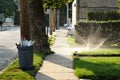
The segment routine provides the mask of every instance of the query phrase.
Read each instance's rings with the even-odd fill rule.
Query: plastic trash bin
[[[17,46],[18,52],[19,63],[19,67],[24,70],[28,70],[33,69],[33,46]]]

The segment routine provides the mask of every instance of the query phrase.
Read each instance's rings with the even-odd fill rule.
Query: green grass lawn
[[[94,57],[82,57],[80,58],[74,58],[73,64],[75,71],[75,75],[79,78],[83,78],[87,79],[86,78],[94,80],[120,80],[120,57],[96,57],[98,58]]]
[[[34,59],[33,64],[35,68],[32,70],[22,71],[24,70],[19,69],[18,59],[17,59],[9,66],[4,70],[6,71],[2,71],[4,72],[0,75],[0,80],[35,80],[35,78],[34,78],[36,73],[39,69],[42,64],[42,62],[45,56],[45,53],[43,52],[35,52],[34,55]]]
[[[109,55],[114,54],[120,54],[120,49],[98,49],[94,50],[88,50],[79,52],[76,54],[83,54],[94,55],[98,55],[96,54],[100,55],[98,54],[104,55],[105,54]]]
[[[67,41],[69,44],[75,46],[73,45],[78,45],[75,41],[75,39],[73,37],[69,36],[67,37]]]

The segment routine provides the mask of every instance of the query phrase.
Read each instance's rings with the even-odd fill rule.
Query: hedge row
[[[106,44],[110,44],[115,43],[113,44],[117,43],[120,44],[119,41],[120,43],[120,21],[79,21],[77,26],[76,24],[75,30],[76,28],[77,38],[76,36],[76,41],[80,43],[84,43],[88,41],[88,38],[90,38],[92,42],[92,39],[94,39],[93,42],[95,43],[99,42],[100,38],[102,41],[102,39],[106,41]]]
[[[114,20],[120,20],[120,13],[116,11],[95,11],[97,12],[94,11],[92,12],[88,12],[88,19],[91,20],[101,21]]]

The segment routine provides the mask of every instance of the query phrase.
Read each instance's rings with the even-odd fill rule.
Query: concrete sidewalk
[[[64,29],[56,31],[57,35],[56,37],[56,41],[54,45],[54,46],[51,47],[51,49],[56,53],[48,56],[47,56],[43,63],[43,65],[40,69],[36,75],[36,80],[78,80],[78,79],[74,74],[72,59],[72,55],[71,54],[74,50],[75,49],[71,49],[71,48],[67,42],[66,40],[67,30]]]

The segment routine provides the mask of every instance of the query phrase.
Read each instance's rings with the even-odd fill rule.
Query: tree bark
[[[56,14],[57,18],[56,16],[57,20],[56,18],[57,24],[56,29],[59,29],[60,20],[59,22],[60,18],[60,12],[61,11],[57,10],[57,16]]]
[[[22,41],[25,37],[27,40],[30,40],[30,30],[28,16],[28,7],[27,0],[20,0],[20,28],[21,32],[20,30],[21,34],[20,32],[21,38]]]
[[[42,0],[33,0],[29,3],[30,11],[30,22],[31,32],[31,36],[32,40],[35,40],[35,50],[43,50],[49,52],[47,51],[51,51],[50,50],[48,42],[48,36],[46,34],[45,24],[44,11],[43,7]]]
[[[55,9],[50,9],[50,35],[52,35],[52,34],[55,30],[55,16],[56,18],[55,13]]]

